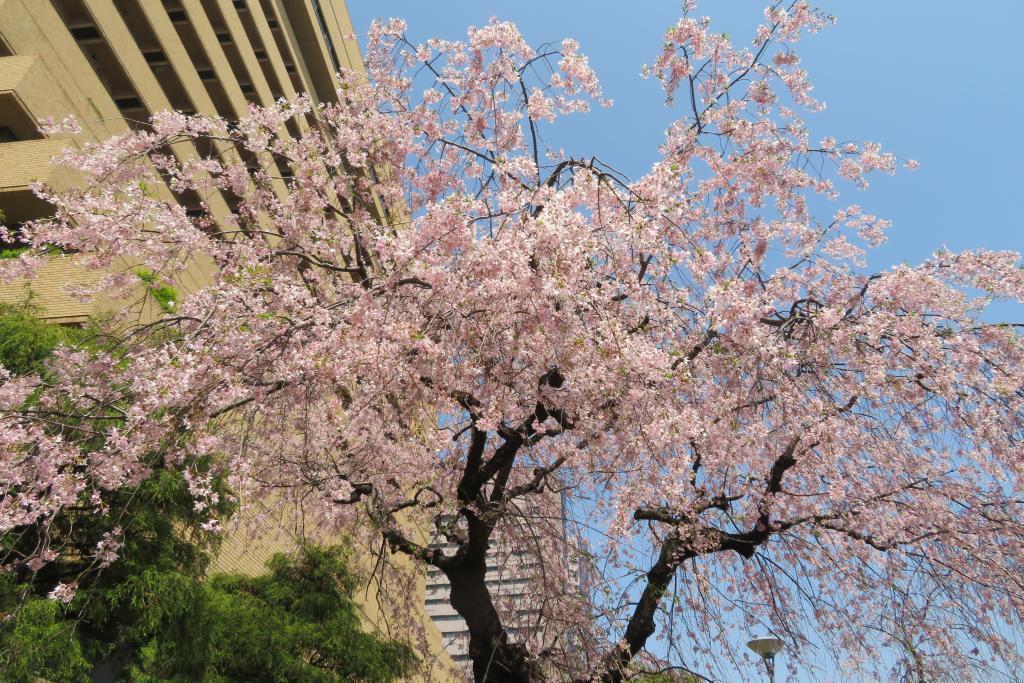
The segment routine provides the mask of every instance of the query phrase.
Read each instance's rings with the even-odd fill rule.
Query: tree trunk
[[[511,642],[503,626],[485,582],[486,572],[485,550],[477,548],[459,563],[446,572],[451,588],[451,604],[465,621],[470,633],[469,653],[472,658],[474,679],[478,682],[511,683],[530,683],[545,680],[539,663],[523,645]]]

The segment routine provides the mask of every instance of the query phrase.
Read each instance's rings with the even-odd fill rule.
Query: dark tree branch
[[[629,663],[645,646],[648,639],[655,631],[655,616],[659,605],[679,565],[698,554],[684,547],[676,531],[662,545],[658,558],[646,575],[646,585],[635,607],[622,638],[604,657],[601,666],[603,671],[597,678],[603,683],[620,683],[626,679]]]

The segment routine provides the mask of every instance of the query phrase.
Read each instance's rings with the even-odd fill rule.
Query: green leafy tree
[[[143,655],[132,671],[132,681],[201,681],[208,683],[227,681],[282,682],[389,681],[409,671],[414,660],[411,649],[403,644],[387,642],[361,630],[353,596],[357,584],[343,547],[322,548],[306,546],[293,555],[278,554],[268,562],[266,574],[255,577],[233,574],[217,574],[204,584],[198,599],[191,603],[186,585],[180,587],[182,599],[167,607],[144,610],[153,618],[144,628],[155,636],[141,649]],[[140,586],[135,583],[125,587],[130,593]],[[142,595],[153,594],[144,588]]]
[[[200,511],[182,473],[166,466],[159,452],[149,462],[155,473],[133,489],[116,492],[102,513],[67,510],[41,523],[9,531],[0,538],[0,550],[6,557],[28,556],[39,547],[56,542],[64,552],[43,566],[26,561],[0,577],[0,679],[7,681],[89,681],[92,668],[99,663],[127,681],[287,681],[390,680],[408,670],[413,658],[409,647],[380,640],[361,630],[352,596],[356,585],[342,549],[303,548],[293,556],[276,555],[263,576],[217,575],[206,579],[221,536],[203,527],[211,510]],[[57,326],[36,319],[31,308],[0,305],[0,364],[14,374],[37,374],[47,383],[46,360],[60,344],[88,350],[106,342],[88,331]],[[211,477],[207,499],[218,519],[228,519],[234,510],[225,480]],[[96,550],[111,528],[121,529],[117,561],[107,564]],[[45,597],[57,583],[74,584],[78,590],[68,604]],[[195,462],[193,475],[202,478],[212,471],[213,457]],[[80,443],[84,455],[94,448],[83,426]]]
[[[87,663],[113,659],[129,662],[136,658],[140,628],[155,618],[139,607],[144,604],[164,606],[201,593],[200,587],[220,537],[200,526],[207,518],[195,509],[194,498],[182,473],[167,468],[159,452],[149,462],[155,473],[135,488],[116,493],[101,514],[68,509],[42,523],[11,530],[0,538],[0,551],[7,557],[27,556],[40,547],[59,544],[67,549],[45,566],[22,563],[0,586],[0,603],[7,618],[0,633],[0,665],[7,679],[18,680],[14,672],[22,670],[53,680],[80,680],[72,672],[90,669]],[[110,342],[87,330],[57,326],[37,319],[31,305],[0,307],[0,364],[15,375],[37,374],[44,384],[50,380],[45,361],[59,345],[66,345],[87,351]],[[97,546],[111,528],[120,529],[125,542],[118,550],[119,560],[108,566],[96,555]],[[232,510],[224,481],[213,478],[211,500],[219,517],[228,518]],[[66,605],[46,599],[45,594],[60,582],[78,587],[73,601]],[[96,448],[88,436],[96,421],[81,428],[79,442],[83,455]],[[202,477],[211,464],[209,460],[198,462],[194,475]],[[185,647],[187,638],[178,638]]]
[[[75,630],[75,623],[67,618],[65,606],[58,602],[33,595],[23,586],[16,585],[11,575],[0,575],[0,673],[2,679],[14,682],[33,681],[39,676],[54,681],[88,681],[91,664],[85,656]]]
[[[75,344],[82,335],[79,329],[49,324],[35,317],[31,305],[14,306],[7,304],[0,304],[0,364],[14,375],[20,375],[43,372],[45,359],[50,356],[56,347],[61,344]]]

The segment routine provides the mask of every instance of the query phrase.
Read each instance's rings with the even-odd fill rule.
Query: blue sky
[[[893,221],[889,244],[871,257],[871,269],[880,269],[901,261],[918,262],[942,245],[952,248],[1024,249],[1024,218],[1018,204],[1024,192],[1024,136],[1017,127],[1024,121],[1024,101],[1015,49],[1024,20],[1024,3],[1014,0],[977,0],[970,8],[950,1],[894,0],[821,1],[822,8],[838,16],[838,24],[802,44],[803,65],[811,74],[817,96],[828,104],[826,112],[810,117],[811,131],[843,140],[875,140],[900,156],[920,160],[921,169],[891,177],[876,177],[867,193],[850,190],[843,197]],[[531,43],[578,38],[616,107],[572,119],[546,138],[572,154],[596,155],[636,178],[654,161],[663,131],[676,113],[664,107],[657,82],[639,79],[641,65],[653,59],[665,28],[678,17],[679,1],[651,0],[629,3],[605,0],[487,2],[482,0],[348,0],[356,30],[364,33],[373,17],[398,16],[408,20],[410,39],[464,37],[466,26],[483,24],[492,16],[515,21]],[[764,0],[706,0],[697,7],[738,42],[747,38],[760,18]]]
[[[1017,65],[1020,26],[1024,25],[1024,3],[1019,0],[978,0],[968,7],[948,0],[818,0],[821,8],[838,16],[838,24],[806,40],[798,49],[815,85],[815,95],[829,105],[825,112],[807,117],[815,138],[832,135],[841,140],[878,141],[895,154],[921,162],[919,171],[874,177],[866,193],[845,187],[842,199],[893,221],[889,242],[869,256],[869,270],[881,270],[901,261],[918,263],[939,247],[1024,250],[1024,217],[1019,205],[1024,192],[1024,135],[1017,129],[1024,120],[1024,93]],[[657,82],[640,79],[641,65],[654,59],[665,28],[677,19],[681,3],[673,0],[588,0],[489,2],[482,0],[347,0],[357,32],[365,32],[372,18],[401,17],[409,21],[409,37],[415,43],[430,37],[463,38],[468,25],[482,25],[492,16],[514,21],[533,44],[574,36],[590,59],[615,107],[572,119],[545,136],[548,142],[574,155],[596,155],[635,179],[655,161],[665,127],[679,114],[665,108]],[[727,32],[737,42],[746,42],[760,19],[765,0],[703,0],[698,13],[711,15],[717,30]],[[1022,307],[1005,305],[996,308],[998,317],[1020,319]],[[804,671],[795,680],[814,680]],[[790,680],[780,667],[780,680]]]

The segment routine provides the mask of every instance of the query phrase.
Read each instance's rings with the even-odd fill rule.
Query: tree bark
[[[461,549],[459,561],[444,570],[451,586],[450,603],[465,621],[470,634],[469,653],[473,662],[474,681],[529,683],[545,680],[538,662],[523,645],[511,641],[502,623],[486,583],[486,553],[492,525],[469,513],[467,520],[469,526],[468,541]]]
[[[468,561],[462,563],[448,574],[451,587],[451,604],[466,622],[470,633],[469,652],[473,662],[473,673],[475,681],[529,683],[545,680],[538,664],[522,644],[511,642],[502,624],[485,583],[486,564],[482,562]]]
[[[658,606],[668,587],[680,563],[695,556],[682,548],[677,536],[673,535],[663,543],[657,560],[647,574],[647,583],[628,623],[622,639],[605,656],[603,664],[604,671],[599,680],[603,683],[620,683],[626,679],[626,671],[629,664],[638,652],[644,648],[647,641],[655,630],[655,616]]]

